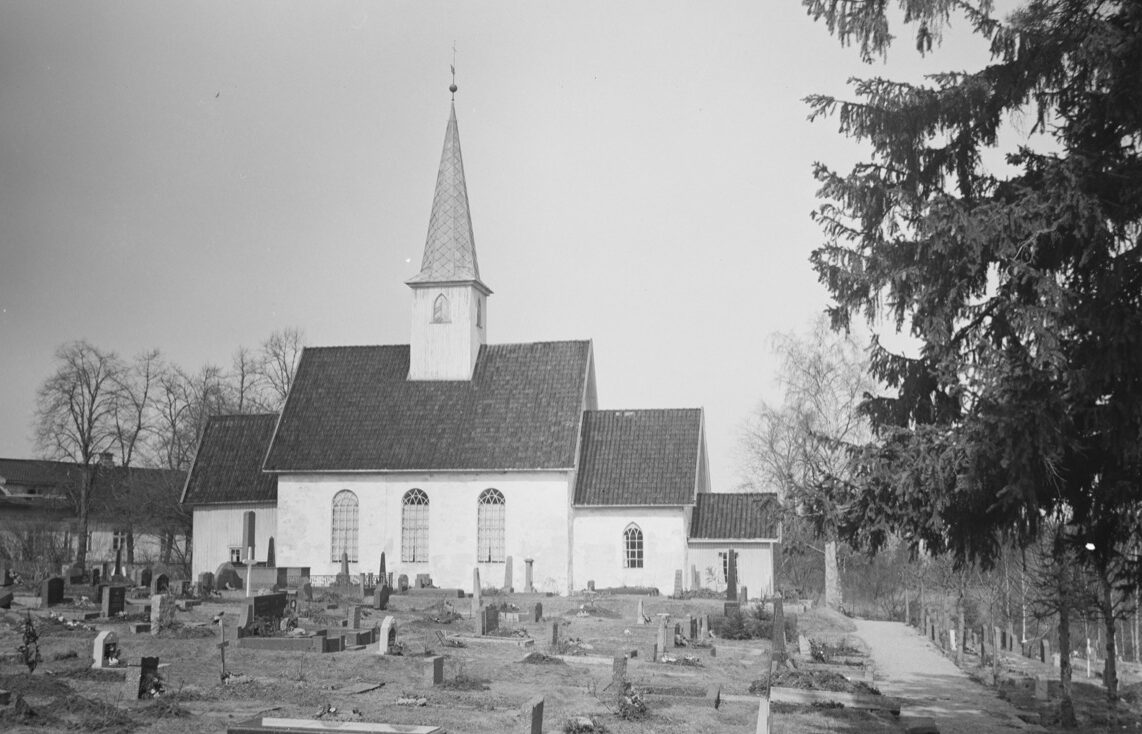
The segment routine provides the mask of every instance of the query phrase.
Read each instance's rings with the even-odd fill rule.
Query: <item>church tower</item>
[[[409,380],[467,380],[471,378],[481,345],[486,343],[487,298],[492,292],[480,279],[475,249],[455,111],[454,101],[447,127],[434,195],[427,237],[420,272],[406,282],[413,292]]]

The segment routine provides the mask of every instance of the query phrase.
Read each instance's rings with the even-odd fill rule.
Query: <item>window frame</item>
[[[355,492],[348,489],[342,489],[333,496],[330,506],[331,512],[330,540],[331,554],[331,561],[340,563],[342,552],[347,553],[349,562],[357,563],[359,554],[359,500]],[[341,512],[342,527],[339,527],[339,508]],[[342,503],[339,507],[339,499]]]
[[[477,547],[476,556],[477,563],[506,563],[506,499],[502,492],[495,488],[487,488],[480,493],[477,502]]]
[[[450,299],[443,293],[439,293],[433,301],[431,323],[451,323],[450,312]]]
[[[623,569],[645,569],[645,535],[638,524],[632,522],[627,525],[623,532]]]
[[[401,525],[401,563],[427,563],[429,559],[430,500],[426,492],[419,488],[412,488],[405,492],[402,498]]]

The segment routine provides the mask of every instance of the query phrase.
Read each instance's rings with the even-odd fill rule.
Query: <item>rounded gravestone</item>
[[[243,584],[242,577],[231,563],[225,562],[220,565],[216,571],[214,581],[216,589],[223,590],[228,589],[237,590],[243,588]]]

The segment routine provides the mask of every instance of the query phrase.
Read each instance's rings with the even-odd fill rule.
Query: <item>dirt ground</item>
[[[166,693],[155,701],[126,701],[122,695],[124,672],[90,670],[94,631],[38,621],[43,662],[31,676],[12,653],[21,643],[17,630],[23,614],[9,613],[0,627],[0,687],[21,697],[35,715],[22,715],[11,705],[0,710],[0,730],[17,732],[80,731],[192,733],[225,731],[227,725],[263,714],[277,717],[438,725],[450,732],[495,733],[522,729],[521,707],[536,695],[545,697],[545,731],[562,731],[568,718],[590,716],[606,731],[679,733],[701,731],[754,732],[758,708],[753,702],[724,702],[715,710],[704,696],[710,686],[719,686],[723,694],[749,695],[749,685],[768,669],[769,641],[713,641],[710,647],[674,648],[679,665],[648,662],[656,628],[634,623],[639,596],[601,595],[594,598],[594,613],[579,617],[577,613],[588,598],[527,595],[485,597],[485,601],[518,605],[524,619],[536,601],[543,603],[545,621],[520,623],[521,634],[535,640],[533,647],[468,639],[464,648],[442,646],[435,633],[475,635],[469,599],[451,600],[463,617],[445,625],[432,621],[434,598],[394,595],[388,613],[366,609],[362,628],[378,624],[386,613],[395,617],[404,655],[381,656],[373,649],[323,654],[248,650],[232,645],[226,651],[226,666],[233,676],[223,684],[215,615],[235,621],[245,601],[239,598],[210,602],[176,616],[183,627],[177,634],[130,634],[125,624],[88,623],[117,631],[127,663],[146,656],[159,656]],[[636,688],[647,691],[645,718],[624,721],[615,711],[609,658],[633,649],[639,654],[629,661],[627,677]],[[839,730],[834,723],[863,719],[861,712],[800,710],[794,707],[774,715],[792,726],[787,731]],[[643,596],[647,615],[667,612],[676,620],[688,613],[719,615],[723,604],[717,599],[674,600]],[[608,659],[597,664],[523,661],[533,654],[575,651]],[[435,687],[421,683],[425,652],[445,657],[445,685]],[[561,639],[580,642],[556,651],[550,648],[551,620],[559,620]],[[330,627],[346,615],[343,609],[320,609]],[[398,705],[403,698],[424,699],[424,706]],[[818,719],[821,727],[801,728]],[[367,684],[380,687],[358,693]],[[877,731],[877,726],[852,731]]]

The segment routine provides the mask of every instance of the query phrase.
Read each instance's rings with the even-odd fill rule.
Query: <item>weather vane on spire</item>
[[[456,73],[455,66],[456,46],[455,48],[455,41],[452,48],[453,53],[451,66],[452,82],[449,87],[449,89],[452,94],[452,101],[454,101],[456,92],[458,88],[455,82],[455,75]]]

